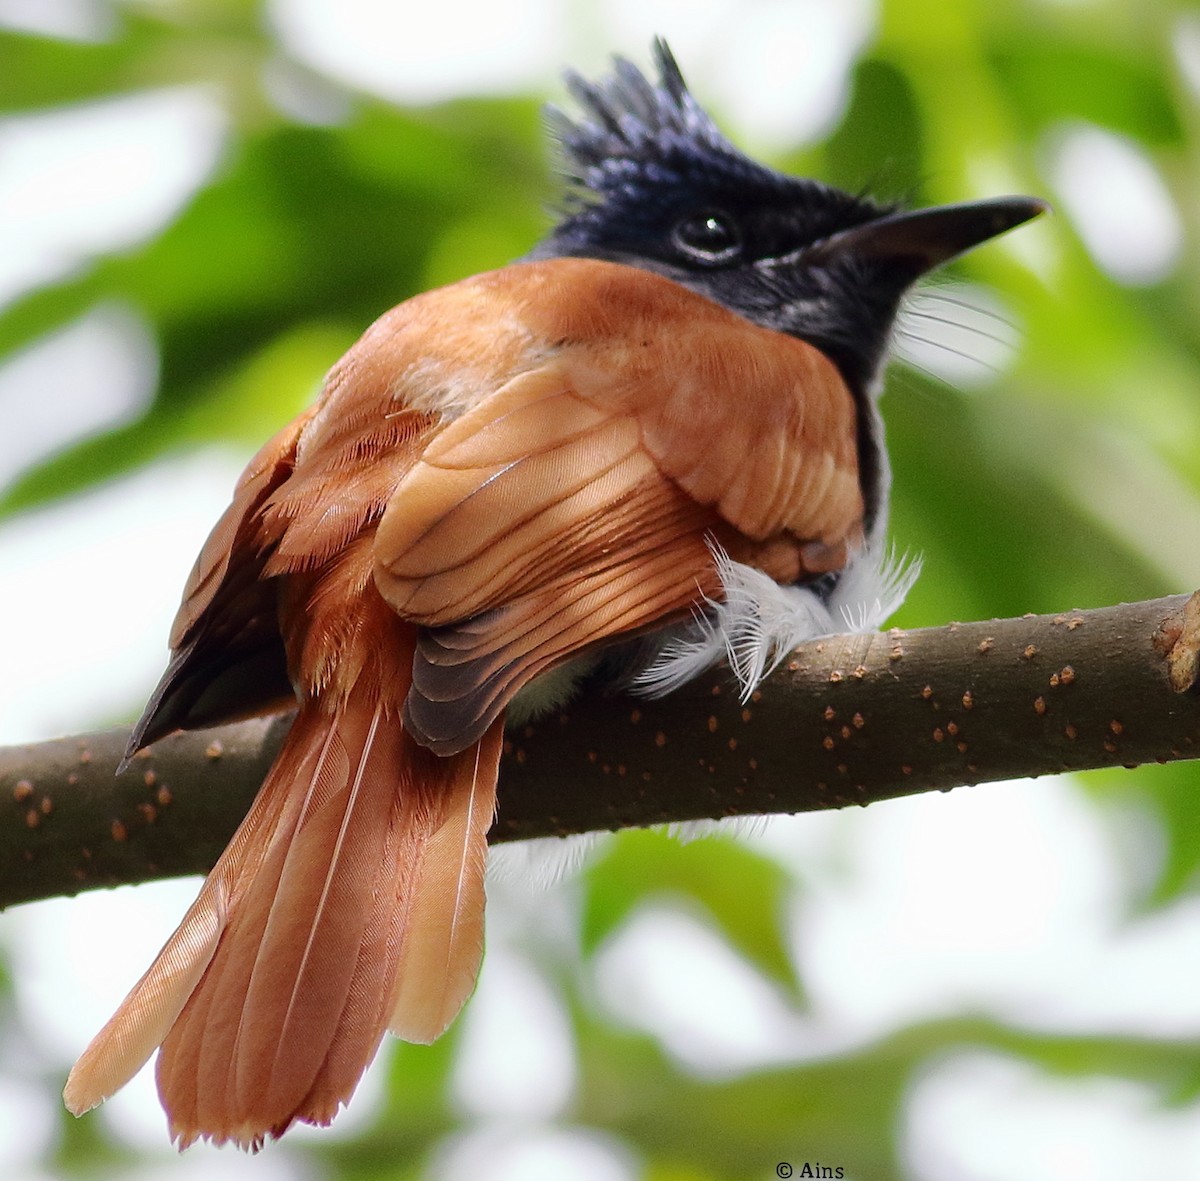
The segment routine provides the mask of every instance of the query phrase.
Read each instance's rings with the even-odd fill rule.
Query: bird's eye
[[[677,223],[671,233],[675,246],[692,260],[711,265],[730,261],[740,254],[742,245],[740,232],[734,220],[724,212],[710,210],[687,216]]]

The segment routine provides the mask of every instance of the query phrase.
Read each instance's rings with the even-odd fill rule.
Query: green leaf
[[[844,119],[825,144],[825,166],[821,173],[829,182],[853,192],[864,191],[881,200],[900,199],[913,202],[923,179],[924,146],[922,142],[923,129],[915,95],[904,72],[887,60],[869,56],[859,63],[854,73],[852,102]]]
[[[1064,40],[1029,36],[1027,30],[1014,31],[1012,37],[995,44],[989,58],[1024,125],[1034,134],[1056,120],[1085,120],[1156,147],[1181,143],[1184,133],[1166,75],[1154,53],[1131,54],[1127,44],[1114,45],[1080,44]]]

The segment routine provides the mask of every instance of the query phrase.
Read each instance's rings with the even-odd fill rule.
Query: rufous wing
[[[579,397],[554,365],[514,379],[477,412],[466,415],[437,436],[399,487],[376,535],[376,584],[397,613],[423,624],[405,716],[406,725],[427,747],[446,754],[475,742],[528,679],[607,638],[676,616],[714,587],[704,535],[713,515],[664,478],[641,442],[636,419],[598,409]]]
[[[804,546],[842,546],[861,525],[862,502],[857,480],[853,401],[831,364],[803,343],[762,331],[670,283],[666,286],[704,321],[701,331],[671,320],[636,326],[629,334],[641,347],[602,342],[560,347],[511,379],[434,437],[397,489],[376,533],[376,586],[397,613],[422,625],[405,719],[412,732],[429,748],[446,754],[473,743],[528,680],[578,652],[680,617],[720,591],[709,543],[714,540],[740,557],[760,554],[791,581],[805,577]],[[666,281],[635,273],[620,278],[639,285]]]

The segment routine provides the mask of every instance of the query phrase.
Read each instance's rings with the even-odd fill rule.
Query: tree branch
[[[1195,757],[1200,753],[1200,697],[1192,693],[1200,650],[1200,593],[1114,607],[882,634],[840,636],[807,643],[744,704],[723,669],[659,701],[586,695],[563,712],[509,734],[501,775],[500,814],[490,838],[499,841],[712,817],[823,809],[1001,779]],[[291,720],[283,717],[170,737],[138,756],[122,778],[113,774],[129,732],[116,730],[0,750],[0,906],[112,885],[207,871],[249,806]]]

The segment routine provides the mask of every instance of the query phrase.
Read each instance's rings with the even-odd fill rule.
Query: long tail
[[[75,1065],[63,1094],[69,1109],[81,1115],[127,1082],[159,1045],[158,1086],[173,1134],[182,1148],[200,1137],[255,1148],[298,1121],[325,1125],[352,1093],[387,1028],[411,1040],[432,1041],[450,1024],[474,985],[482,950],[486,833],[492,821],[502,730],[497,723],[474,748],[440,759],[414,743],[401,727],[397,709],[354,690],[331,715],[312,702],[303,708],[249,815],[215,867],[175,935]]]

